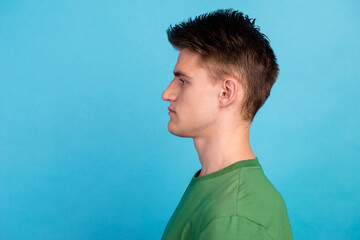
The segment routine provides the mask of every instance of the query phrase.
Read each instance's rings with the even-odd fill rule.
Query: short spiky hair
[[[245,98],[242,106],[243,120],[248,120],[253,121],[254,116],[270,95],[270,91],[277,78],[279,70],[275,55],[269,43],[269,39],[259,31],[259,27],[255,25],[255,19],[251,19],[246,15],[241,12],[230,9],[219,9],[219,10],[197,16],[195,19],[189,19],[167,29],[167,33],[168,39],[174,48],[180,50],[186,48],[200,55],[201,63],[208,69],[214,83],[227,75],[233,76],[241,83],[245,90]]]

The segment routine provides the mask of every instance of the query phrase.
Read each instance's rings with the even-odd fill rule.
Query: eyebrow
[[[180,71],[174,71],[173,74],[178,77],[184,76],[185,77],[191,79],[191,77],[185,73]]]

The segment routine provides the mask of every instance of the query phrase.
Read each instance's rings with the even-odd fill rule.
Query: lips
[[[168,110],[171,112],[174,112],[175,114],[175,111],[169,107],[168,106]]]

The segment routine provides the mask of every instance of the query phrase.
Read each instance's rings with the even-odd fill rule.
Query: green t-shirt
[[[178,205],[168,223],[163,233],[162,240],[227,240],[231,239],[244,240],[288,240],[293,239],[285,202],[280,194],[274,187],[265,175],[257,158],[239,161],[220,170],[203,176],[198,176],[201,169],[194,174]]]

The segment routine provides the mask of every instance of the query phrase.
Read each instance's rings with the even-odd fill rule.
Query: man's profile
[[[275,55],[266,36],[260,32],[253,19],[234,9],[220,9],[213,12],[201,15],[168,28],[167,33],[169,41],[175,49],[179,50],[177,62],[174,68],[174,77],[162,95],[162,99],[170,102],[169,111],[170,119],[168,125],[169,132],[176,136],[193,138],[194,143],[202,168],[195,173],[167,225],[162,236],[162,240],[203,240],[242,239],[261,240],[274,239],[292,239],[292,233],[284,200],[265,175],[257,157],[251,148],[249,138],[250,125],[259,109],[270,95],[270,91],[277,78],[279,70]]]

